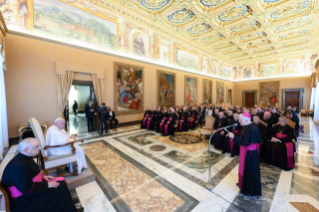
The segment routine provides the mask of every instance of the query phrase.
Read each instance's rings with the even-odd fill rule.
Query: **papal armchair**
[[[57,169],[59,177],[60,176],[64,176],[69,174],[71,173],[65,174],[63,174],[62,167],[63,166],[68,164],[73,163],[73,168],[74,170],[73,175],[76,176],[78,175],[77,168],[77,163],[76,150],[74,146],[75,142],[84,142],[83,139],[80,139],[69,142],[65,144],[61,145],[52,146],[46,145],[45,139],[39,122],[34,118],[30,118],[29,121],[36,138],[40,141],[41,147],[42,147],[40,152],[41,154],[41,163],[43,170],[44,168],[45,175],[48,175],[49,170],[52,169]],[[60,156],[48,156],[47,149],[52,148],[61,147],[63,146],[69,146],[72,148],[72,152],[73,153]]]

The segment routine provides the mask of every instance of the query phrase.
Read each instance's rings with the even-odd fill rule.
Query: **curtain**
[[[102,91],[101,85],[101,81],[98,79],[97,74],[92,74],[92,78],[94,90],[94,91],[99,107],[102,103],[102,95],[101,91]]]
[[[6,98],[5,86],[4,73],[4,69],[3,65],[4,59],[2,55],[0,55],[0,103],[0,142],[0,159],[3,159],[3,150],[4,148],[9,146],[8,139],[8,126],[7,117]]]
[[[58,90],[58,117],[64,117],[64,115],[63,113],[65,109],[68,99],[69,92],[72,85],[73,80],[74,76],[74,72],[70,71],[66,71],[66,74],[64,75],[58,75],[58,84],[57,82]]]

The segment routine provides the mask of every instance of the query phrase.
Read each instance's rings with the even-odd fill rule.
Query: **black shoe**
[[[221,154],[225,154],[224,150],[223,152],[222,150]]]
[[[71,199],[73,200],[73,204],[77,203],[79,200],[79,198],[74,198],[76,199]]]
[[[80,207],[82,208],[77,208],[77,212],[83,212],[84,211],[84,207]]]
[[[236,185],[237,186],[239,187],[239,184],[237,182]]]

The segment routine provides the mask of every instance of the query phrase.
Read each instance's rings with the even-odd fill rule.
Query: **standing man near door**
[[[92,132],[94,130],[93,119],[93,118],[96,113],[94,108],[93,101],[91,100],[88,102],[90,103],[85,106],[85,111],[87,120],[88,128],[88,132]]]
[[[78,104],[76,100],[74,100],[73,108],[72,108],[75,116],[77,116]]]

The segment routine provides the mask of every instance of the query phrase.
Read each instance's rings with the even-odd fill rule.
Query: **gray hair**
[[[60,121],[65,119],[62,118],[60,117],[56,119],[55,118],[54,124],[55,124]]]
[[[23,140],[18,144],[18,148],[17,149],[20,153],[24,151],[24,149],[32,147],[32,141],[36,138],[27,138]]]

